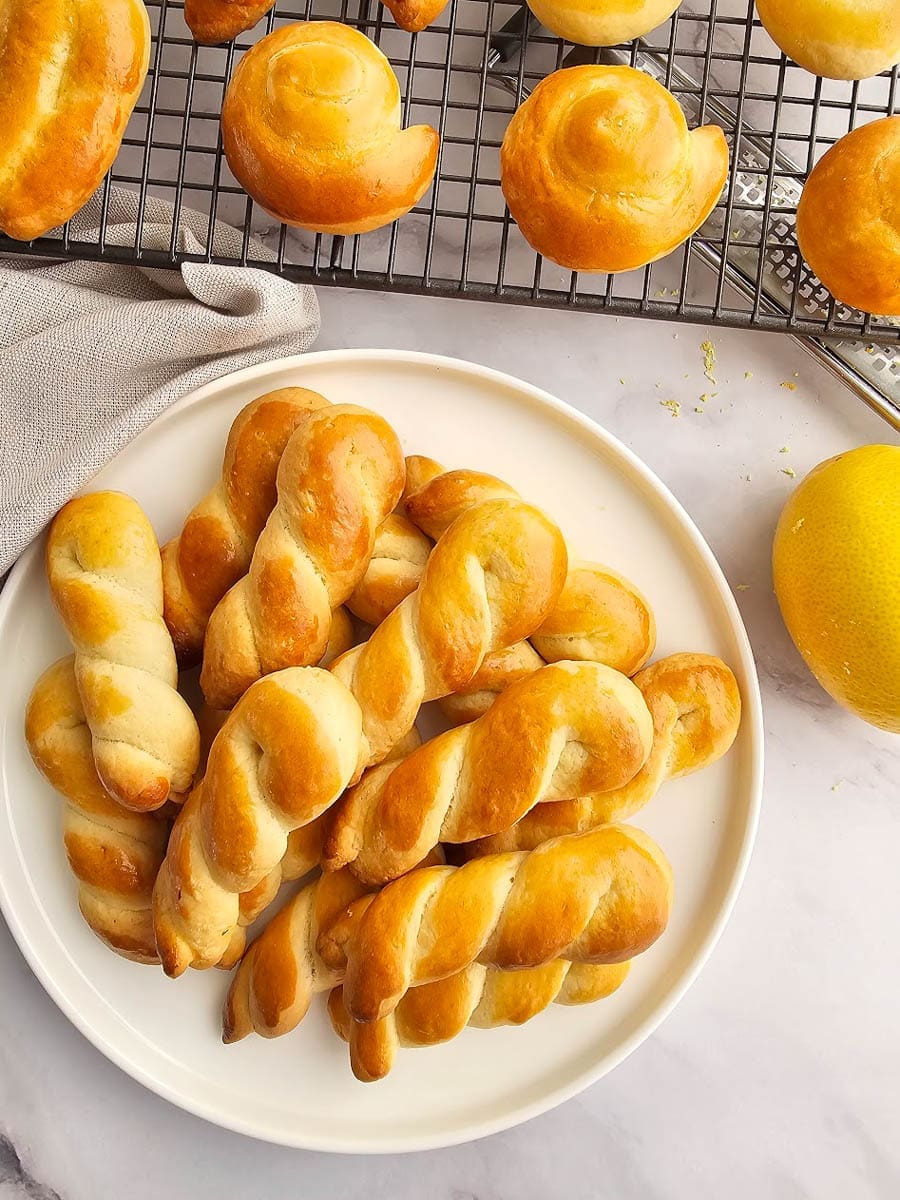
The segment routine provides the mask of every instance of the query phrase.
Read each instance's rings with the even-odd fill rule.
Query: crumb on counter
[[[796,478],[796,471],[791,467],[781,468],[781,473],[791,478]]]
[[[839,779],[831,786],[831,791],[834,792],[838,791],[844,783],[844,779]]]
[[[791,391],[797,391],[797,385],[793,381],[787,380],[781,382],[780,385],[781,388]]]
[[[679,417],[681,412],[681,403],[675,399],[668,399],[659,402],[661,406],[669,410],[673,417]]]
[[[714,374],[714,370],[716,363],[716,350],[714,345],[709,339],[701,343],[700,348],[704,356],[704,376],[714,385],[718,384]]]
[[[779,453],[784,454],[790,453],[790,449],[789,445],[785,445],[780,448]]]
[[[742,592],[749,590],[750,585],[746,583],[736,585],[736,590]]]
[[[746,381],[752,380],[753,376],[753,372],[748,370],[744,372],[744,377]]]

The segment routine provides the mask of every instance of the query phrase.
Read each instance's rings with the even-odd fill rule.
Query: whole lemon
[[[773,552],[774,583],[783,618],[795,644],[819,682],[833,698],[871,724],[900,734],[900,446],[872,445],[853,450],[821,463],[801,482],[785,506],[776,531]]]

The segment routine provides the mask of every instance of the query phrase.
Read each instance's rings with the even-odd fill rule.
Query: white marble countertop
[[[666,481],[697,521],[735,587],[756,653],[765,700],[768,756],[763,820],[752,866],[732,921],[700,979],[659,1032],[609,1077],[553,1113],[516,1130],[462,1148],[402,1158],[340,1158],[280,1149],[221,1131],[168,1105],[119,1072],[72,1028],[33,978],[5,927],[0,922],[0,1199],[125,1200],[327,1197],[450,1200],[542,1200],[554,1196],[646,1200],[727,1196],[732,1200],[900,1196],[900,1039],[897,1032],[900,906],[896,867],[900,790],[900,739],[880,734],[837,709],[810,678],[783,629],[771,588],[769,557],[773,526],[793,481],[821,459],[858,443],[892,440],[890,431],[784,338],[478,304],[322,290],[323,332],[318,347],[405,347],[456,355],[512,372],[551,390],[622,438]],[[717,349],[716,387],[704,378],[700,343],[710,336]],[[660,402],[681,401],[680,417]]]

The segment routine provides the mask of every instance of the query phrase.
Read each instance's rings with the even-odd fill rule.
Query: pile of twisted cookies
[[[511,118],[500,153],[500,184],[510,213],[534,251],[573,271],[613,273],[639,269],[671,253],[704,224],[722,195],[730,164],[725,135],[717,125],[689,131],[681,107],[664,86],[634,68],[590,65],[559,69],[542,81]],[[284,25],[261,39],[240,61],[227,87],[222,112],[222,140],[230,170],[254,201],[279,221],[321,233],[360,234],[387,225],[408,212],[433,185],[441,139],[430,125],[402,128],[400,86],[387,58],[367,36],[346,24],[318,20]],[[47,0],[36,15],[30,0],[5,0],[0,31],[0,203],[0,229],[19,239],[35,238],[71,217],[98,187],[116,154],[149,66],[150,28],[143,0]],[[895,209],[900,176],[900,120],[897,115],[848,133],[812,173],[798,215],[797,238],[810,267],[838,299],[865,312],[900,316],[900,230]],[[862,79],[888,69],[900,60],[900,7],[892,0],[757,0],[758,14],[776,42],[803,67],[830,78]],[[528,0],[539,20],[559,36],[591,46],[615,45],[651,33],[680,6],[675,0]],[[185,17],[198,42],[224,42],[251,28],[273,7],[273,0],[185,0]],[[412,32],[424,29],[443,9],[447,0],[384,0],[399,27]]]
[[[139,504],[121,493],[99,492],[72,499],[54,519],[45,545],[48,586],[75,651],[41,676],[28,703],[25,736],[36,766],[63,797],[65,846],[85,921],[113,951],[177,977],[188,968],[237,967],[224,1006],[224,1040],[285,1034],[303,1018],[315,993],[327,991],[334,1029],[349,1042],[353,1070],[363,1080],[387,1074],[399,1046],[445,1042],[467,1025],[522,1023],[552,1003],[582,1004],[606,997],[623,983],[630,963],[664,932],[672,900],[672,877],[663,852],[647,835],[622,822],[645,806],[665,782],[713,763],[730,748],[740,721],[740,695],[730,668],[706,653],[677,653],[646,665],[656,647],[654,615],[638,589],[606,565],[571,562],[561,530],[505,482],[416,456],[405,459],[395,431],[376,413],[296,387],[260,396],[237,415],[227,441],[221,477],[162,551]],[[437,700],[449,728],[423,744],[415,728],[422,705]],[[205,703],[195,714],[178,690],[179,670],[198,665]],[[304,878],[306,883],[268,920],[283,882]],[[261,915],[266,923],[248,948],[246,931]]]

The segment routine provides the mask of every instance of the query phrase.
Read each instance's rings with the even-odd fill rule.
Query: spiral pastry
[[[639,268],[670,253],[700,227],[715,207],[728,173],[728,150],[722,129],[710,125],[689,133],[682,110],[668,90],[647,75],[630,67],[588,66],[561,69],[543,80],[512,117],[501,147],[501,184],[510,212],[533,249],[564,267],[587,272],[622,272]]]
[[[236,178],[258,204],[278,220],[315,231],[337,234],[363,233],[391,223],[412,208],[430,186],[436,166],[439,136],[429,125],[401,129],[400,87],[386,56],[363,34],[343,24],[318,21],[289,25],[263,38],[242,59],[227,90],[222,113],[222,134],[226,158]]]
[[[151,43],[150,19],[141,0],[44,0],[4,0],[0,7],[0,228],[11,237],[28,241],[71,218],[99,187],[118,152],[125,129],[146,77]]]
[[[557,35],[573,42],[589,46],[611,46],[641,37],[655,29],[670,17],[682,0],[528,0],[528,5],[540,22]]]
[[[888,70],[900,61],[900,7],[895,0],[757,0],[756,6],[763,25],[771,37],[790,59],[814,74],[828,78],[846,80],[861,80]]]

